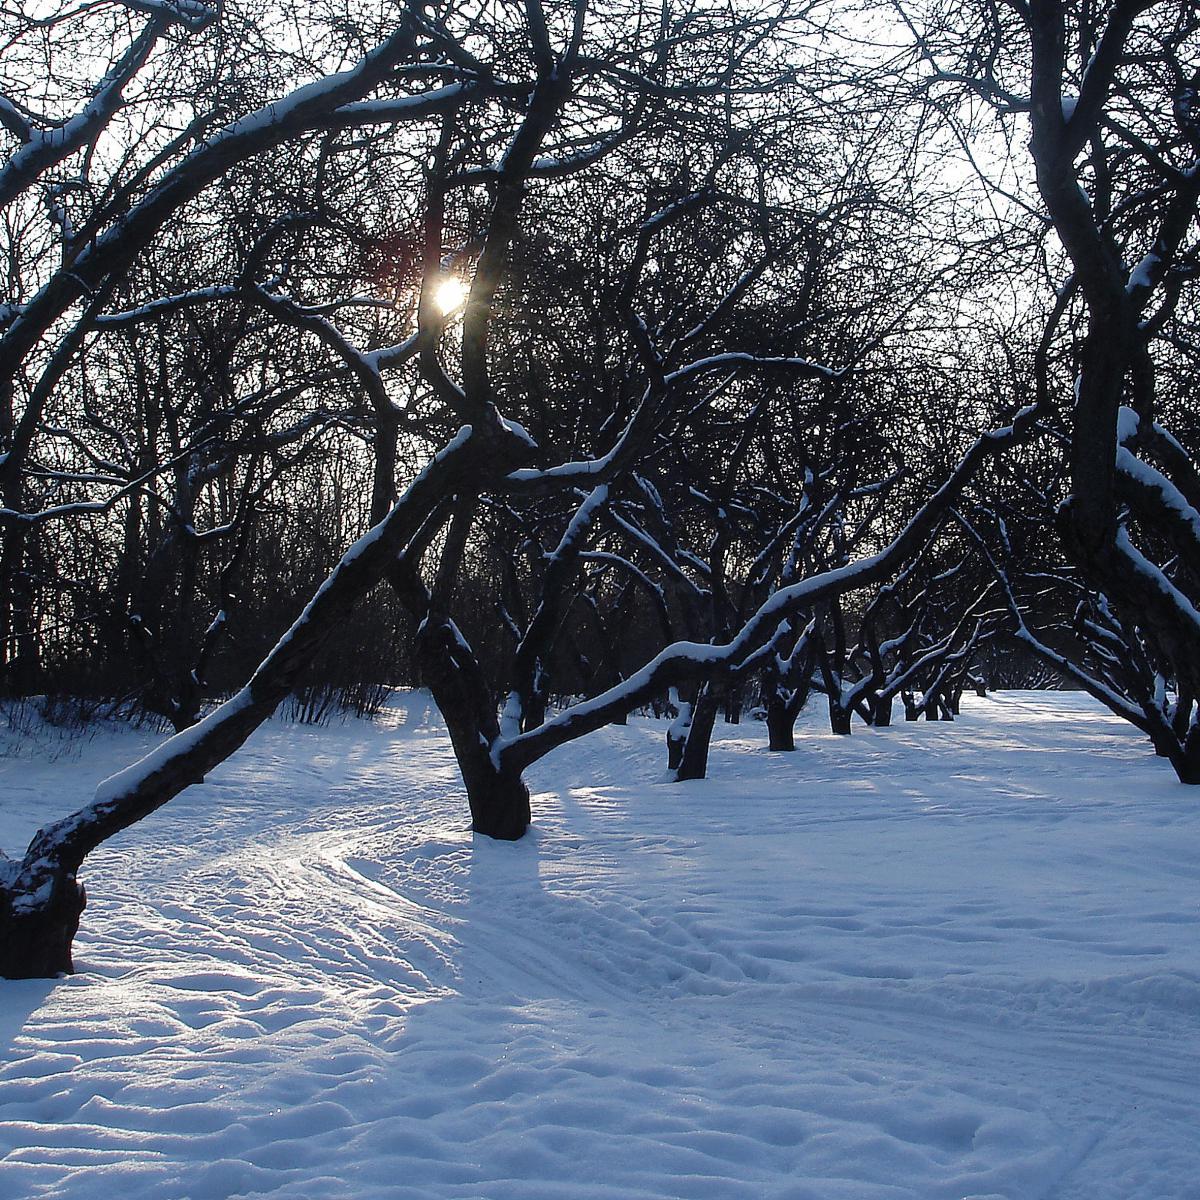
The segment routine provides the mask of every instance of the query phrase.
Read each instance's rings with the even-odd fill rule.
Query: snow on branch
[[[1194,544],[1200,545],[1200,513],[1187,500],[1178,487],[1162,473],[1135,455],[1124,446],[1118,446],[1116,458],[1116,468],[1121,477],[1144,498],[1153,498],[1155,511],[1152,515],[1158,521],[1168,517],[1173,526],[1189,535]]]
[[[1021,410],[1010,425],[982,434],[969,448],[951,474],[891,542],[880,551],[781,588],[766,600],[727,643],[674,642],[632,676],[597,696],[560,712],[536,729],[495,743],[491,754],[496,765],[522,770],[557,746],[594,730],[686,679],[743,670],[769,648],[788,619],[822,601],[876,583],[892,574],[921,546],[928,532],[953,506],[983,463],[1030,435],[1038,412],[1036,404]]]
[[[333,128],[378,124],[390,124],[400,121],[413,121],[448,112],[474,98],[486,94],[483,85],[475,81],[451,84],[412,95],[351,102],[340,106],[316,124],[320,128]]]
[[[808,378],[821,378],[832,380],[843,378],[846,373],[845,368],[832,368],[805,358],[795,357],[777,357],[759,356],[744,352],[726,352],[697,360],[666,375],[664,380],[669,384],[675,384],[707,371],[735,366],[741,366],[759,369],[781,369],[796,373]]]
[[[175,23],[182,24],[194,32],[200,31],[219,16],[224,4],[219,0],[211,5],[194,0],[120,0],[121,4],[128,9],[167,19]]]
[[[162,20],[151,20],[99,83],[81,109],[61,125],[43,130],[35,128],[23,118],[24,143],[0,169],[0,206],[7,205],[43,173],[98,136],[123,103],[124,90],[145,63],[165,28]],[[21,115],[7,99],[4,103],[5,125],[14,129],[14,119]]]
[[[97,316],[92,323],[99,328],[111,328],[134,324],[180,309],[237,297],[243,293],[239,285],[211,285],[155,299],[133,308]]]
[[[1137,576],[1164,599],[1176,616],[1198,636],[1200,636],[1200,614],[1188,596],[1175,586],[1160,567],[1144,555],[1133,543],[1125,526],[1121,524],[1116,532],[1115,549]]]

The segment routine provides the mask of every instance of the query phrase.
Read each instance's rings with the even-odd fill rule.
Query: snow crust
[[[830,737],[818,710],[802,716],[796,754],[767,754],[761,725],[718,726],[708,782],[667,783],[661,722],[636,719],[556,752],[531,770],[536,828],[522,843],[498,844],[470,835],[445,732],[420,693],[401,695],[379,721],[314,730],[269,723],[234,760],[87,861],[88,905],[72,979],[0,984],[0,1200],[119,1195],[125,1200],[342,1199],[581,1200],[704,1197],[768,1200],[1183,1200],[1200,1178],[1196,1081],[1200,1076],[1200,804],[1145,748],[1144,739],[1080,695],[1015,694],[968,702],[961,720]],[[153,746],[144,733],[103,732],[72,754],[0,759],[0,846],[19,851],[36,825],[79,806],[101,778]]]

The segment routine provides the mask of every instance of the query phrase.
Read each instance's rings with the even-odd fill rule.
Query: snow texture
[[[536,827],[524,841],[505,845],[471,837],[446,735],[420,692],[400,695],[379,721],[315,730],[270,723],[230,763],[88,860],[89,902],[72,979],[0,984],[0,1199],[121,1197],[125,1200],[385,1200],[629,1200],[695,1197],[758,1200],[1184,1200],[1200,1178],[1196,1081],[1200,1076],[1200,805],[1132,730],[1080,695],[1014,694],[969,702],[960,721],[829,736],[817,709],[803,716],[796,754],[767,754],[760,725],[718,726],[709,782],[670,784],[663,767],[664,722],[636,719],[554,753],[530,771]],[[79,806],[99,779],[152,746],[145,733],[102,732],[72,755],[1,759],[0,846],[22,848],[35,825]]]

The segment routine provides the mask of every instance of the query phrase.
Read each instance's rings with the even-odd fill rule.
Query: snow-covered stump
[[[19,863],[0,855],[0,977],[7,979],[49,978],[73,972],[72,946],[86,902],[85,891],[76,876],[76,871],[45,856],[36,839],[25,859]]]

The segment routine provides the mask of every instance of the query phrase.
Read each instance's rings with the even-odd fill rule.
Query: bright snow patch
[[[1200,1179],[1196,1081],[1200,1076],[1200,793],[1177,784],[1137,734],[1078,697],[1024,694],[971,702],[962,720],[829,737],[816,711],[803,718],[797,754],[767,754],[761,726],[719,727],[708,783],[665,782],[662,724],[637,720],[561,750],[532,771],[536,832],[517,845],[471,839],[444,732],[419,695],[401,697],[380,722],[319,730],[269,725],[233,761],[95,856],[85,871],[91,895],[71,980],[0,984],[0,1199],[226,1200],[230,1197],[537,1200],[669,1198],[1182,1200]],[[97,736],[73,759],[1,762],[0,846],[21,850],[36,822],[86,801],[98,779],[147,749],[145,736],[124,732]]]

